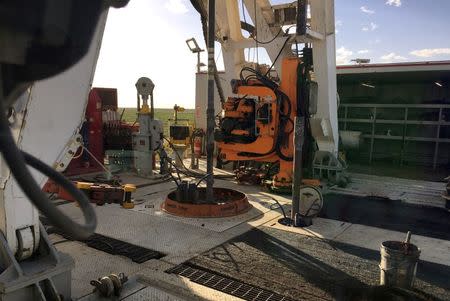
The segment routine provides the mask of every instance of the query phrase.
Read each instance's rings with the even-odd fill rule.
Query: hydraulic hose
[[[75,185],[61,174],[35,157],[18,149],[10,129],[3,105],[3,99],[0,99],[0,152],[11,171],[19,186],[31,202],[57,227],[76,239],[85,239],[92,235],[97,225],[97,220],[95,212],[86,195],[76,188]],[[36,182],[27,167],[27,164],[44,174],[60,185],[77,200],[84,216],[85,220],[85,224],[81,225],[75,222],[60,211],[47,197]]]
[[[183,169],[176,168],[175,165],[171,164],[177,171],[178,172],[185,175],[189,177],[200,178],[202,178],[209,175],[209,174],[202,173],[189,169],[184,165],[183,160],[179,154],[175,151],[175,147],[171,141],[165,137],[162,138],[169,144],[169,146],[174,152],[182,164],[183,168]],[[219,179],[226,179],[233,178],[236,176],[234,175],[214,175],[214,178]]]

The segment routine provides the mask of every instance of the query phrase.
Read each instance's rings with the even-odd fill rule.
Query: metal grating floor
[[[84,243],[88,246],[101,251],[114,255],[120,255],[129,258],[134,262],[138,263],[142,263],[152,259],[159,259],[165,256],[163,253],[153,250],[138,246],[119,240],[105,236],[95,233],[87,239],[82,241]],[[57,234],[69,240],[76,240],[69,235],[60,230],[53,227],[48,231],[49,235],[51,233]]]
[[[193,282],[245,300],[252,301],[295,301],[295,300],[270,291],[247,284],[240,281],[198,268],[198,267],[189,266],[185,264],[181,264],[165,272],[169,273],[179,275],[187,278]]]

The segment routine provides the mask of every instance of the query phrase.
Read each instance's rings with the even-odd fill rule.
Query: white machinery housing
[[[0,156],[0,232],[0,263],[2,267],[0,271],[0,300],[46,300],[50,297],[56,300],[60,295],[66,300],[71,299],[71,271],[74,266],[74,260],[67,255],[57,252],[48,238],[45,230],[41,225],[38,211],[26,196],[17,183],[2,156]],[[71,156],[69,152],[75,142],[84,119],[84,113],[95,70],[107,17],[107,9],[100,17],[87,54],[77,63],[65,71],[49,79],[38,81],[15,101],[11,128],[19,148],[32,154],[48,165],[63,171],[67,166],[67,158]],[[31,173],[38,184],[42,187],[48,178],[30,167]]]
[[[142,177],[153,177],[153,161],[154,153],[162,147],[163,132],[163,125],[161,121],[154,119],[153,91],[155,86],[149,78],[145,77],[140,77],[136,83],[137,95],[137,104],[139,128],[139,132],[134,134],[133,135],[134,165],[138,175]],[[147,103],[150,97],[150,105]],[[143,103],[141,104],[141,98]]]

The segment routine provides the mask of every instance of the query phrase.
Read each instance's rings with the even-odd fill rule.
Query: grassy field
[[[155,108],[155,118],[163,121],[165,134],[166,136],[168,133],[169,119],[174,119],[173,113],[173,109],[161,109]],[[133,123],[137,117],[135,108],[119,108],[118,112],[122,112],[123,109],[125,109],[123,116],[123,120],[129,122]],[[187,109],[183,112],[178,113],[178,119],[188,119],[190,124],[194,124],[194,115],[195,109]]]

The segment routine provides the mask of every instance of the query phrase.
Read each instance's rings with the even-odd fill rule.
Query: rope
[[[104,166],[92,153],[82,144],[81,146],[83,150],[87,152],[94,160],[97,163],[104,169],[106,173],[108,178],[112,176],[112,175],[111,171]]]

